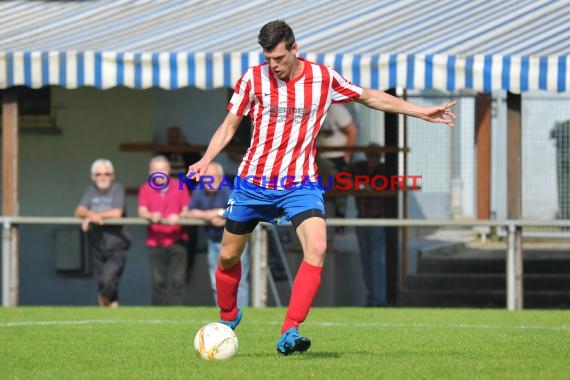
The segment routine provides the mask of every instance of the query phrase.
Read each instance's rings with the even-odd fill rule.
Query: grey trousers
[[[126,262],[128,249],[105,250],[101,249],[94,246],[90,246],[90,255],[93,275],[98,285],[98,292],[111,302],[118,301],[118,287]]]
[[[149,261],[151,273],[153,293],[152,294],[152,303],[155,305],[182,305],[184,301],[187,275],[188,255],[185,241],[179,241],[168,247],[149,247]]]

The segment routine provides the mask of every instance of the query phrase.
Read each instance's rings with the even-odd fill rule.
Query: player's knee
[[[327,244],[326,239],[309,239],[307,243],[307,253],[312,256],[320,257],[325,255],[327,247]]]
[[[220,256],[219,260],[219,264],[221,268],[225,270],[226,269],[230,268],[236,264],[239,259],[239,256],[238,258],[234,257],[226,257]]]
[[[219,265],[224,269],[230,268],[237,263],[240,259],[241,251],[239,247],[231,246],[222,246],[219,257]]]

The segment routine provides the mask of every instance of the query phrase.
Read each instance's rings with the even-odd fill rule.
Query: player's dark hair
[[[258,42],[264,50],[270,51],[274,49],[280,42],[284,41],[286,49],[289,51],[295,42],[295,37],[292,28],[285,22],[281,20],[275,20],[264,25],[261,29],[258,36]]]

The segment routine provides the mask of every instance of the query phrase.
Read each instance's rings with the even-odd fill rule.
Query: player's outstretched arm
[[[399,113],[419,118],[434,123],[442,123],[452,127],[454,126],[453,121],[456,117],[450,110],[457,102],[453,101],[434,107],[425,107],[411,103],[382,91],[367,89],[363,89],[363,93],[357,101],[370,108],[386,112]]]
[[[209,165],[231,140],[240,124],[243,116],[237,116],[229,112],[228,112],[227,116],[211,138],[210,142],[202,158],[197,162],[189,166],[187,174],[187,178],[194,178],[199,181],[201,175],[205,173]]]

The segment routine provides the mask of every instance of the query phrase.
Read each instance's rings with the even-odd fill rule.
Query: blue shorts
[[[280,190],[264,188],[249,182],[245,186],[242,182],[238,187],[237,184],[228,202],[228,206],[225,213],[225,217],[233,221],[240,222],[262,221],[276,224],[282,221],[288,221],[297,215],[306,212],[310,212],[315,216],[325,217],[323,195],[323,191],[318,184],[307,184],[289,189]]]

